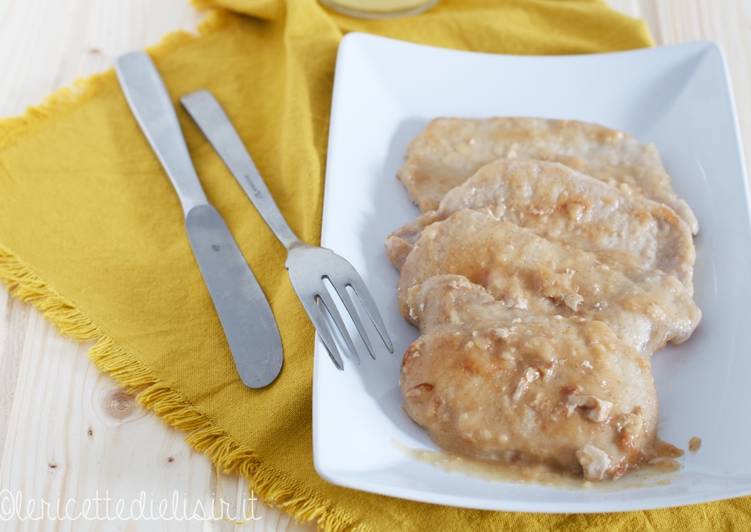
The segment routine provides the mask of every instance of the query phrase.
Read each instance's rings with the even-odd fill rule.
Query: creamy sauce
[[[655,443],[654,448],[655,456],[658,458],[677,458],[681,457],[685,454],[683,450],[679,448],[674,445],[664,441],[658,438]]]
[[[701,438],[694,436],[689,441],[688,447],[690,452],[696,452],[700,450],[702,442]]]
[[[670,458],[658,458],[650,461],[647,465],[651,467],[655,472],[673,472],[678,470],[681,468],[681,464],[677,460]]]
[[[675,446],[658,439],[654,448],[656,456],[638,469],[619,479],[594,482],[575,477],[545,465],[537,464],[511,464],[495,462],[488,462],[460,456],[442,451],[429,451],[412,449],[397,443],[408,455],[422,462],[427,463],[449,472],[461,473],[466,475],[493,481],[539,484],[545,486],[568,489],[588,489],[609,490],[642,488],[669,484],[672,479],[671,474],[681,469],[681,463],[674,459],[681,456],[685,453]]]
[[[549,467],[540,464],[528,465],[487,462],[459,456],[440,451],[429,451],[409,449],[407,451],[410,456],[418,460],[435,466],[449,472],[463,473],[472,476],[494,481],[529,483],[568,488],[582,488],[594,484],[579,478],[571,477]]]

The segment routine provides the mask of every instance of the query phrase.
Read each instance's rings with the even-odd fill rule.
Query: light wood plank
[[[11,298],[5,289],[0,288],[0,450],[2,449],[6,437],[8,416],[13,402],[18,374],[20,359],[17,355],[20,351],[30,312],[29,307]]]
[[[199,500],[209,509],[212,497],[236,505],[248,497],[247,485],[236,478],[220,478],[204,456],[192,451],[184,441],[182,433],[167,428],[157,418],[142,409],[110,379],[98,373],[85,355],[88,345],[76,343],[61,337],[39,313],[30,314],[22,349],[18,384],[8,424],[10,428],[0,467],[0,489],[23,494],[25,499],[45,500],[51,503],[73,499],[79,512],[84,500],[111,496],[110,511],[115,515],[115,501],[122,498],[128,507],[145,491],[146,501],[171,501],[176,492],[191,509]],[[133,531],[270,530],[294,529],[287,517],[247,501],[245,517],[258,519],[241,527],[220,521],[206,523],[198,520],[154,522],[98,521],[46,522],[24,521],[0,523],[0,531],[53,530],[95,531],[128,529]],[[103,514],[108,507],[102,504],[99,508]],[[235,509],[231,514],[239,516],[241,510]]]
[[[162,0],[155,2],[144,0],[60,0],[53,2],[45,0],[4,0],[0,5],[0,63],[4,68],[0,81],[0,116],[17,114],[30,105],[38,103],[54,89],[68,85],[76,79],[109,67],[116,56],[127,51],[156,43],[165,33],[178,29],[194,29],[201,17],[185,0]]]
[[[218,476],[207,458],[189,449],[182,433],[169,429],[154,416],[143,411],[108,378],[99,374],[84,354],[88,347],[62,338],[33,308],[9,298],[4,288],[0,292],[0,423],[0,490],[20,491],[27,500],[64,501],[71,497],[80,503],[106,491],[114,500],[137,501],[143,489],[151,502],[171,497],[176,489],[191,506],[200,500],[207,504],[213,496],[233,504],[235,514],[243,501],[256,520],[237,526],[227,522],[156,522],[90,521],[0,522],[0,530],[134,530],[226,530],[277,531],[303,529],[287,516],[250,500],[247,483],[236,477]],[[109,67],[118,54],[154,43],[166,32],[179,28],[193,29],[200,17],[182,0],[129,0],[69,0],[53,2],[42,0],[7,0],[0,4],[0,62],[5,70],[0,80],[0,115],[13,115],[77,78]]]
[[[122,395],[112,381],[98,374],[85,356],[85,348],[61,338],[37,312],[12,300],[0,290],[0,449],[0,488],[22,489],[26,497],[92,497],[98,489],[110,489],[110,494],[133,500],[141,489],[167,496],[176,488],[195,498],[208,497],[213,491],[245,497],[248,488],[236,478],[217,478],[208,461],[185,445],[181,434],[167,428],[154,417],[133,406],[131,398]],[[198,16],[181,0],[132,0],[126,3],[118,0],[6,0],[0,3],[0,61],[5,73],[0,79],[0,115],[15,114],[78,77],[108,67],[115,55],[156,41],[161,34],[178,27],[194,27]],[[744,138],[748,139],[751,125],[751,74],[747,68],[751,49],[751,7],[741,0],[710,2],[703,0],[611,0],[611,5],[625,13],[647,19],[657,42],[666,44],[698,39],[714,39],[723,46],[730,66]],[[197,524],[49,522],[45,523],[0,524],[0,530],[182,530],[199,529]],[[238,530],[287,530],[290,518],[257,505],[255,514],[263,518]],[[206,530],[235,529],[231,524],[211,523]],[[747,156],[751,153],[748,140],[744,142]]]

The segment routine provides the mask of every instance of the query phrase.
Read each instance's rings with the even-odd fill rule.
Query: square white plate
[[[337,372],[320,343],[316,343],[314,383],[314,463],[320,475],[335,484],[408,499],[483,509],[552,512],[595,512],[658,508],[751,494],[751,425],[749,414],[751,402],[751,324],[748,301],[751,294],[751,232],[745,171],[724,57],[714,44],[702,42],[662,48],[596,55],[532,57],[479,54],[427,47],[361,34],[349,34],[340,44],[335,80],[324,203],[322,244],[350,259],[370,287],[394,339],[396,355],[389,355],[383,348],[376,363],[364,356],[360,368],[349,362],[344,372]],[[696,298],[705,316],[693,338],[679,348],[667,348],[654,356],[654,371],[660,403],[660,436],[684,448],[693,435],[703,439],[701,450],[682,459],[683,469],[666,477],[655,476],[638,483],[623,482],[609,488],[571,489],[484,479],[445,470],[412,457],[404,448],[437,450],[426,434],[403,414],[398,383],[401,355],[417,333],[398,313],[395,290],[398,276],[384,255],[383,238],[419,213],[395,176],[409,140],[434,116],[487,117],[497,114],[579,119],[623,130],[658,146],[678,193],[690,203],[702,226],[697,240]]]

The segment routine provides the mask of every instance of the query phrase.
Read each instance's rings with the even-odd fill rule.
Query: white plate
[[[748,410],[751,403],[751,327],[748,304],[751,293],[751,240],[746,177],[724,57],[714,44],[701,42],[661,48],[597,55],[533,57],[478,54],[415,45],[362,34],[350,34],[342,41],[337,62],[325,190],[322,243],[351,260],[373,292],[395,341],[396,355],[382,351],[376,363],[365,358],[359,368],[350,363],[343,373],[334,368],[320,343],[316,344],[314,374],[314,462],[320,475],[334,484],[408,499],[483,509],[552,512],[596,512],[658,508],[751,494],[751,424]],[[477,478],[462,472],[450,472],[414,458],[404,448],[436,450],[428,436],[402,413],[398,377],[401,355],[417,333],[397,311],[395,288],[398,276],[384,254],[383,240],[391,231],[419,214],[395,176],[409,140],[435,116],[484,117],[496,115],[515,115],[578,119],[624,130],[658,146],[678,193],[690,203],[702,226],[697,240],[696,299],[705,315],[699,329],[684,346],[662,350],[653,360],[660,405],[660,436],[684,448],[693,435],[703,439],[701,450],[682,459],[683,469],[666,477],[651,477],[638,484],[623,482],[608,489],[568,489]]]

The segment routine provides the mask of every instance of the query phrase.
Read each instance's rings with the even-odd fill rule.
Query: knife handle
[[[158,72],[147,54],[139,51],[126,54],[116,58],[115,69],[121,86],[133,114],[170,179],[186,215],[194,206],[208,204],[207,199],[194,168],[171,100]]]
[[[218,153],[276,237],[288,250],[302,243],[289,226],[280,211],[263,179],[234,127],[219,103],[208,90],[200,90],[181,97],[181,103]]]

